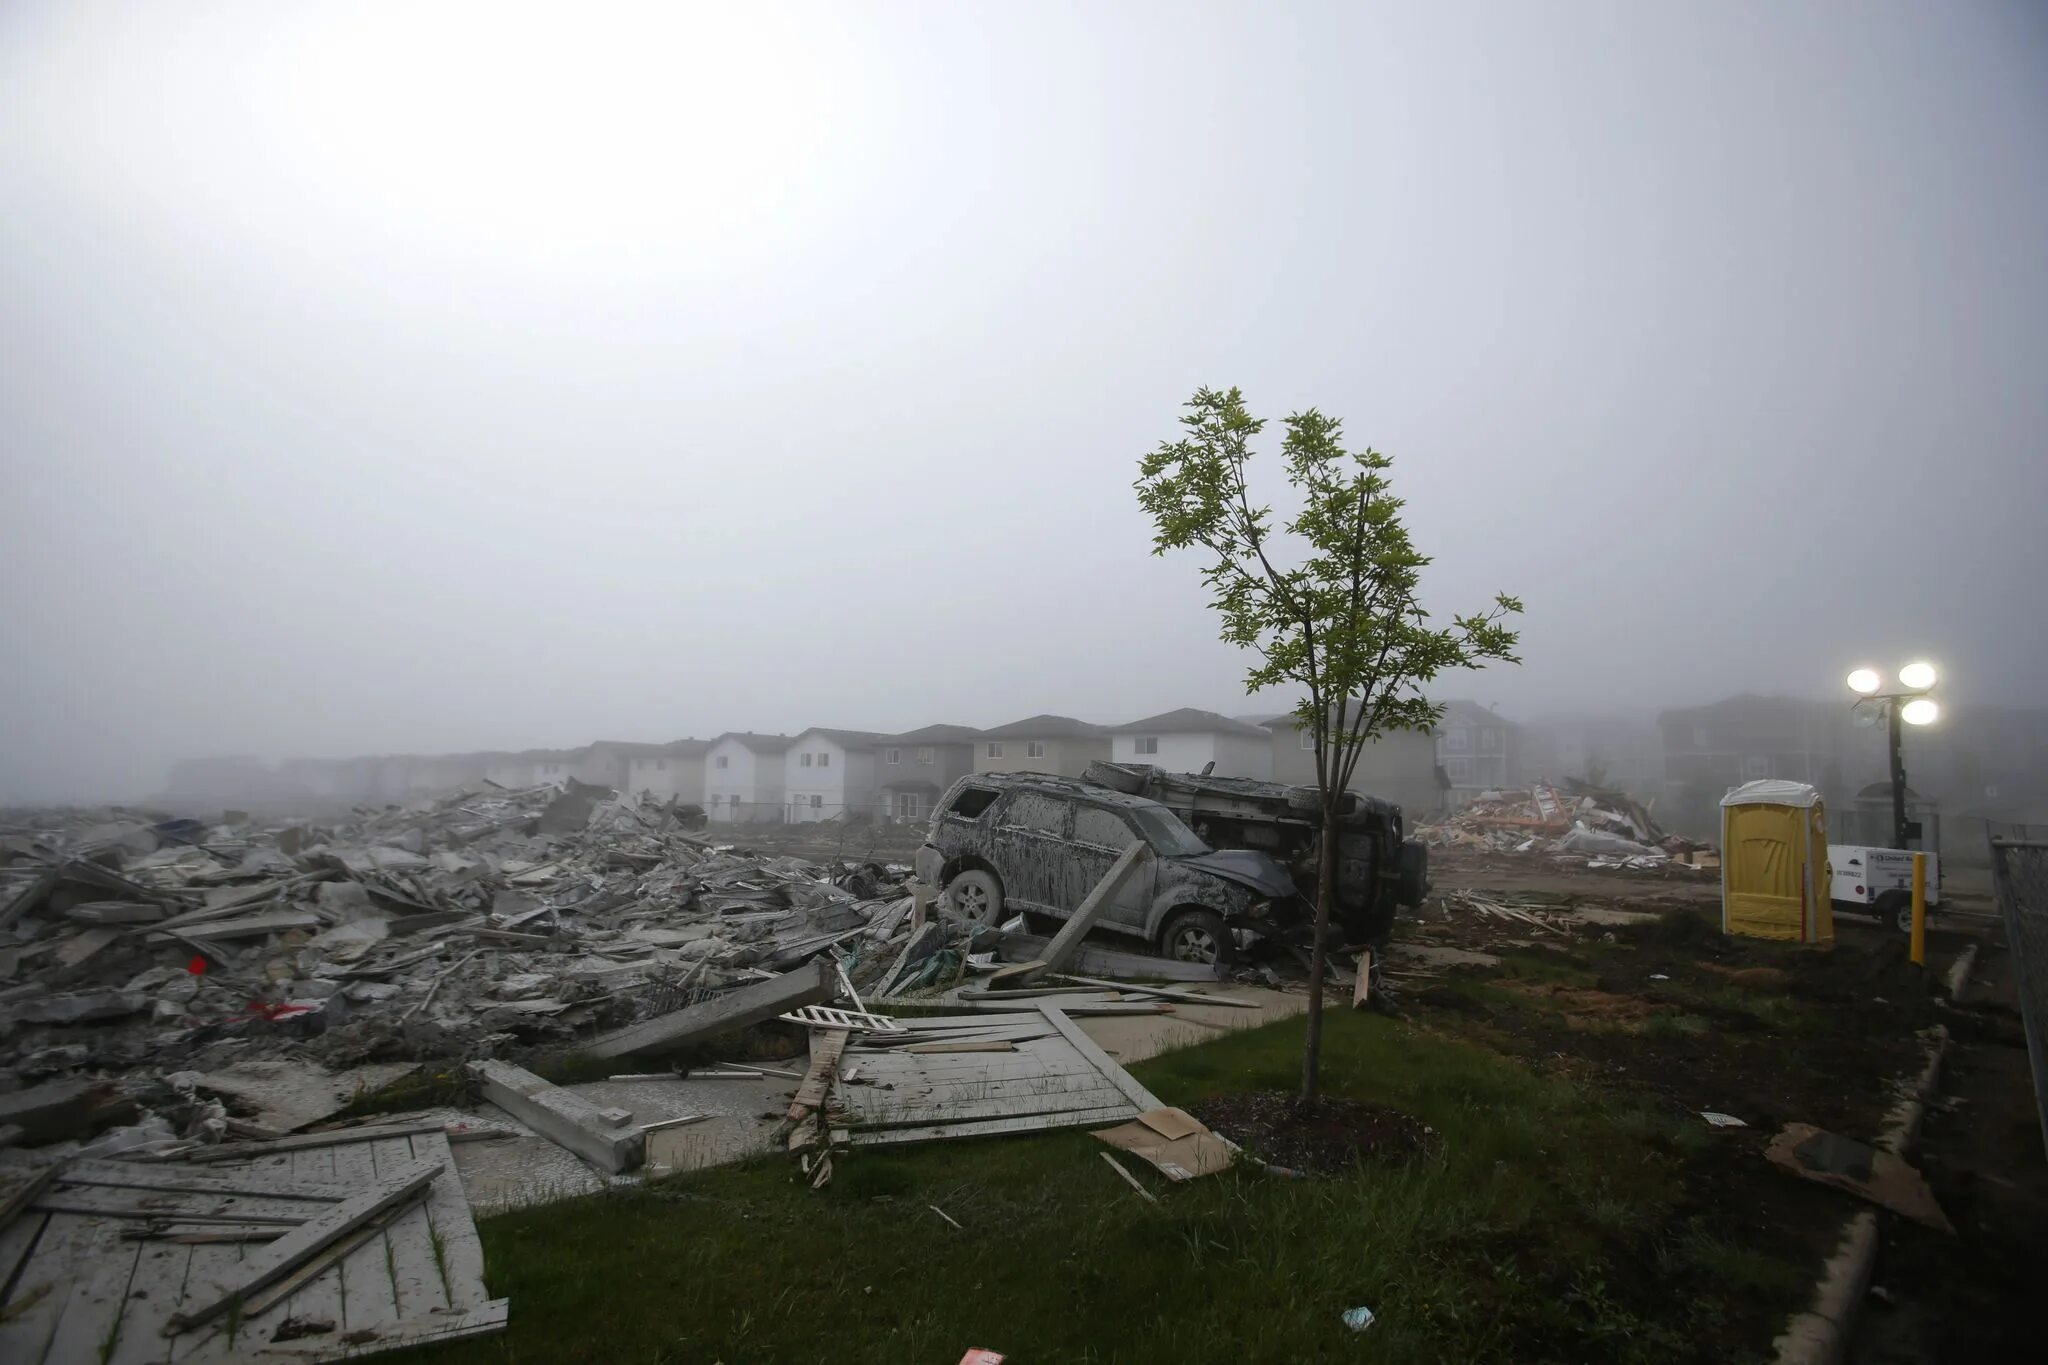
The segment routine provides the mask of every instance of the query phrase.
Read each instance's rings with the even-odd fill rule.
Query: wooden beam
[[[1210,996],[1191,991],[1162,987],[1117,982],[1060,972],[1060,979],[1082,984],[1068,989],[1078,991],[1090,988],[1108,988],[1127,994],[1137,994],[1181,1003],[1257,1009],[1261,1007],[1259,1002],[1223,996]]]
[[[483,1096],[562,1147],[583,1156],[611,1175],[639,1167],[644,1160],[645,1136],[629,1125],[612,1124],[596,1105],[517,1066],[497,1061],[470,1062],[467,1069],[481,1080]]]
[[[267,1286],[291,1274],[298,1265],[380,1215],[421,1195],[444,1167],[440,1160],[413,1162],[376,1183],[361,1195],[335,1206],[243,1259],[237,1266],[234,1283],[212,1296],[172,1314],[166,1333],[173,1335],[204,1323],[228,1311]]]
[[[833,1000],[838,990],[835,970],[829,960],[818,960],[783,975],[738,988],[711,1000],[601,1035],[586,1045],[585,1051],[595,1058],[609,1058],[666,1050],[769,1019],[788,1010]]]
[[[446,1133],[445,1122],[437,1120],[398,1124],[338,1129],[322,1132],[291,1135],[277,1140],[225,1144],[197,1150],[186,1155],[188,1162],[203,1162],[260,1157],[300,1150],[428,1133]]]
[[[1108,1056],[1062,1009],[1047,1004],[1041,1008],[1047,1019],[1083,1057],[1098,1069],[1109,1083],[1132,1102],[1141,1114],[1167,1106]]]
[[[1136,1116],[1127,1105],[1056,1113],[934,1124],[918,1127],[860,1130],[834,1130],[835,1141],[843,1136],[855,1146],[892,1145],[1053,1130],[1064,1128],[1111,1125],[1130,1120]]]
[[[1150,843],[1138,839],[1125,848],[1071,916],[1062,926],[1040,957],[1045,966],[1024,979],[1029,980],[1062,967],[1075,952],[1090,929],[1107,910],[1133,873],[1152,858]]]

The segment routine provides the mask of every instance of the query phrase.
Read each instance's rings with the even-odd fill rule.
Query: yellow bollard
[[[1910,960],[1917,965],[1925,966],[1926,888],[1926,855],[1922,852],[1914,852],[1912,859],[1911,888],[1911,921]]]

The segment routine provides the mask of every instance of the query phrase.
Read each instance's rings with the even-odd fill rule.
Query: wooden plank
[[[226,1223],[271,1224],[290,1227],[304,1223],[332,1205],[255,1196],[187,1193],[172,1191],[145,1191],[59,1186],[45,1193],[35,1206],[45,1211],[118,1220],[152,1220]]]
[[[1212,996],[1190,991],[1164,987],[1115,982],[1061,972],[1060,979],[1080,983],[1084,987],[1108,987],[1125,994],[1139,994],[1182,1003],[1256,1009],[1260,1007],[1259,1002],[1224,996]]]
[[[398,1321],[403,1321],[447,1313],[450,1304],[433,1248],[432,1225],[425,1199],[404,1208],[388,1224],[384,1234],[393,1278]],[[407,1138],[383,1139],[370,1146],[380,1176],[403,1168],[415,1161]]]
[[[849,1034],[848,1030],[827,1030],[814,1034],[809,1067],[785,1117],[788,1122],[800,1122],[806,1114],[823,1106],[826,1100]]]
[[[1076,969],[1100,977],[1187,981],[1217,981],[1221,970],[1213,964],[1197,964],[1110,948],[1096,942],[1083,943],[1069,964]],[[1001,949],[1005,957],[1018,962],[1040,958],[1050,943],[1050,939],[1020,932],[1007,932],[1002,936]]]
[[[160,1365],[170,1359],[172,1347],[162,1331],[181,1296],[190,1260],[197,1247],[163,1240],[136,1243],[137,1255],[122,1318],[119,1338],[103,1365]]]
[[[196,1301],[189,1299],[171,1321],[182,1330],[198,1325],[224,1313],[251,1294],[286,1275],[302,1261],[383,1212],[420,1196],[443,1167],[439,1162],[414,1161],[385,1178],[359,1196],[323,1211],[318,1217],[256,1251],[243,1262],[240,1279]]]
[[[618,1174],[642,1165],[646,1140],[635,1128],[610,1123],[596,1105],[517,1066],[497,1061],[470,1062],[467,1069],[481,1081],[483,1096],[554,1142],[588,1160],[610,1174]]]
[[[1162,1001],[1121,1001],[1076,999],[1045,1000],[1044,1004],[1056,1004],[1072,1017],[1143,1015],[1170,1013],[1173,1007]],[[994,1009],[1008,1009],[1009,1005],[996,1003],[985,1006],[963,1001],[962,1007],[971,1010],[983,1008]]]
[[[97,1187],[211,1194],[250,1195],[273,1199],[337,1202],[360,1192],[339,1183],[304,1180],[269,1172],[193,1173],[172,1165],[91,1161],[75,1162],[63,1168],[59,1183],[68,1187]]]
[[[91,1217],[66,1214],[44,1214],[31,1210],[18,1225],[31,1225],[41,1220],[37,1234],[0,1306],[0,1361],[42,1362],[68,1302],[70,1281],[79,1264],[77,1258],[87,1243],[95,1221]]]
[[[433,1121],[360,1127],[294,1135],[270,1141],[223,1144],[189,1153],[186,1159],[193,1162],[207,1162],[251,1159],[308,1149],[423,1133],[445,1132],[445,1122]]]
[[[7,1187],[4,1196],[0,1196],[0,1233],[4,1231],[35,1202],[56,1177],[58,1167],[51,1164],[31,1173],[14,1172],[15,1177]],[[6,1284],[6,1268],[0,1265],[0,1289]]]
[[[444,1287],[451,1310],[459,1315],[483,1308],[489,1301],[484,1275],[485,1265],[483,1250],[445,1134],[415,1134],[410,1140],[413,1158],[445,1161],[445,1168],[430,1187],[426,1207],[433,1235],[438,1238]]]
[[[601,1035],[586,1045],[585,1051],[593,1057],[608,1058],[668,1050],[769,1019],[788,1010],[832,1000],[838,993],[836,972],[829,961],[819,960],[780,976],[747,985],[697,1005]]]
[[[476,1308],[430,1320],[400,1323],[377,1334],[373,1340],[358,1342],[337,1341],[329,1337],[315,1337],[287,1343],[274,1343],[249,1349],[236,1356],[241,1361],[297,1365],[360,1358],[405,1347],[435,1345],[503,1332],[509,1320],[509,1299],[487,1301]]]
[[[1097,1067],[1111,1084],[1127,1097],[1141,1113],[1167,1107],[1112,1059],[1076,1024],[1058,1006],[1043,1006],[1044,1015],[1081,1056]]]
[[[992,1040],[970,1039],[958,1041],[941,1041],[914,1045],[898,1050],[911,1054],[983,1053],[1010,1053],[1016,1051],[1016,1044],[1009,1040]]]
[[[85,1242],[74,1255],[73,1272],[66,1287],[66,1301],[43,1359],[49,1362],[100,1361],[109,1358],[121,1339],[129,1285],[139,1248],[133,1243],[119,1240],[119,1224],[111,1220],[92,1220]]]
[[[322,1255],[336,1267],[333,1275],[310,1280],[287,1308],[288,1315],[297,1315],[330,1285],[338,1289],[337,1335],[385,1329],[399,1321],[395,1287],[384,1234],[390,1219],[379,1215],[364,1236],[359,1228],[345,1240],[345,1248],[333,1248]],[[373,1142],[338,1145],[327,1152],[337,1178],[368,1184],[378,1178]]]
[[[331,1181],[361,1189],[371,1173],[361,1160],[341,1161],[341,1153],[359,1151],[363,1144],[344,1144],[300,1149],[280,1153],[251,1164],[257,1174],[264,1166],[281,1165],[293,1182]],[[293,1318],[336,1323],[337,1334],[346,1329],[346,1284],[338,1262],[325,1273],[308,1278],[296,1287],[278,1321]],[[275,1329],[271,1327],[261,1332],[259,1339],[267,1340]]]
[[[1127,1104],[1113,1108],[930,1125],[921,1127],[852,1131],[845,1137],[854,1146],[898,1145],[932,1141],[1006,1135],[1120,1123],[1136,1116]]]
[[[8,1288],[16,1281],[18,1271],[26,1264],[50,1215],[24,1207],[12,1221],[0,1229],[0,1305],[5,1305]]]

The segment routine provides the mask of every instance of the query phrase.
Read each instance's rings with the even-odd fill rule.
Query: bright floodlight
[[[1847,684],[1855,692],[1866,695],[1876,692],[1882,684],[1882,677],[1876,670],[1869,668],[1858,668],[1850,673],[1847,678]]]
[[[1938,677],[1937,671],[1932,664],[1924,661],[1915,661],[1903,666],[1899,671],[1899,680],[1904,687],[1915,690],[1924,690],[1934,686]]]
[[[1900,713],[1901,719],[1907,723],[1918,726],[1930,724],[1938,719],[1940,711],[1938,704],[1932,698],[1915,698],[1905,704]]]

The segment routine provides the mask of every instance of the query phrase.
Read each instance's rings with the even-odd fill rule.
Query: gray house
[[[1519,726],[1491,710],[1472,701],[1456,700],[1446,702],[1442,718],[1435,728],[1437,762],[1444,770],[1453,803],[1470,800],[1483,792],[1517,790],[1525,780],[1521,763]]]
[[[975,771],[1001,773],[1025,771],[1080,777],[1091,760],[1111,758],[1111,736],[1106,728],[1069,717],[1042,714],[980,732],[975,749]]]
[[[914,822],[930,815],[939,796],[956,781],[975,772],[975,745],[981,733],[971,727],[936,723],[907,733],[884,736],[876,742],[877,768],[882,816]]]
[[[1445,804],[1445,781],[1436,757],[1436,741],[1431,734],[1415,731],[1393,731],[1380,735],[1362,748],[1349,789],[1400,805],[1409,825],[1440,812]],[[1264,728],[1271,732],[1272,780],[1298,785],[1315,785],[1316,777],[1312,732],[1301,729],[1291,714],[1264,721]]]

